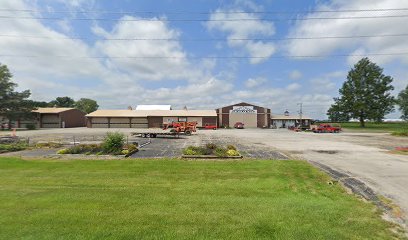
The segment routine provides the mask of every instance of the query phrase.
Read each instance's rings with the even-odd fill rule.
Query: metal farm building
[[[217,109],[218,123],[218,127],[233,127],[235,123],[240,122],[244,124],[245,128],[270,128],[271,124],[271,109],[254,105],[247,103],[244,102],[236,104]]]
[[[213,125],[217,125],[217,114],[215,110],[98,110],[87,115],[87,127],[90,128],[159,128],[168,123],[177,122],[197,122],[197,127],[203,127],[207,124]]]
[[[86,113],[74,108],[39,108],[33,111],[35,115],[35,120],[38,128],[66,128],[81,127],[85,127],[85,117]]]

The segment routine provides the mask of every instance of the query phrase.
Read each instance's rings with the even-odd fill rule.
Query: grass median
[[[269,161],[265,160],[237,161],[185,161],[173,159],[104,161],[80,160],[67,161],[47,160],[25,160],[2,157],[0,161],[0,239],[90,239],[277,239],[392,239],[391,224],[381,219],[379,211],[370,203],[365,202],[347,193],[340,185],[327,185],[329,177],[305,162],[301,161]]]

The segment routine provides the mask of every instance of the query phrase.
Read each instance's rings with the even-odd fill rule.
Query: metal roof
[[[298,115],[288,115],[290,116],[284,115],[278,115],[272,114],[271,117],[271,119],[276,120],[299,120],[300,118],[300,116]],[[306,119],[311,120],[313,119],[307,116],[302,116],[302,119]]]
[[[46,113],[55,113],[55,114],[63,112],[74,109],[76,108],[56,108],[52,107],[54,108],[39,108],[35,110],[31,111],[33,112],[45,114]]]
[[[135,110],[171,110],[171,105],[137,105]]]
[[[98,110],[85,116],[90,117],[145,117],[152,116],[173,117],[191,117],[212,116],[216,118],[217,114],[215,110]]]

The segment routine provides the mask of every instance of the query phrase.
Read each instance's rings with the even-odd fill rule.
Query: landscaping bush
[[[36,125],[34,124],[26,124],[26,128],[29,130],[35,130],[36,129]]]
[[[235,150],[236,151],[237,150],[235,146],[231,145],[227,145],[227,149],[230,150]]]
[[[227,148],[219,147],[212,148],[216,145],[211,143],[212,144],[207,144],[205,148],[203,147],[190,146],[184,149],[183,152],[184,155],[193,155],[191,156],[198,155],[214,155],[220,157],[236,156],[240,156],[240,154],[233,145],[229,145]]]
[[[207,149],[212,149],[213,150],[217,148],[217,145],[213,143],[207,143],[206,146]]]
[[[58,154],[69,154],[70,153],[69,149],[60,149],[62,150],[58,150],[57,153]]]
[[[112,133],[107,133],[107,135],[105,138],[103,143],[102,144],[103,151],[106,153],[117,154],[121,154],[122,149],[124,145],[125,139],[125,135],[119,132],[114,132]]]
[[[0,144],[0,153],[12,152],[24,150],[27,148],[28,148],[28,144],[24,142],[19,142],[15,143],[5,144]]]
[[[183,150],[183,154],[188,155],[210,155],[211,153],[212,152],[207,149],[202,147],[190,146]]]
[[[224,157],[228,156],[227,153],[227,149],[220,147],[219,147],[214,150],[214,154],[219,157]]]
[[[63,146],[62,144],[53,142],[49,142],[45,143],[38,143],[34,146],[37,148],[59,148]]]
[[[95,154],[102,151],[102,146],[99,144],[81,144],[79,145],[73,146],[69,148],[65,149],[62,149],[57,152],[57,154]]]
[[[228,156],[239,156],[240,155],[238,151],[231,149],[230,150],[226,150],[228,151],[226,152]]]

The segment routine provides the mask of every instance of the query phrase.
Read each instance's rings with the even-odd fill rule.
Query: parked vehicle
[[[234,124],[234,128],[239,129],[244,129],[244,124],[241,122],[237,122]]]
[[[339,133],[341,131],[341,127],[339,126],[334,126],[330,124],[320,124],[320,125],[313,127],[312,130],[315,133]]]
[[[207,124],[209,123],[205,124],[204,129],[210,129],[217,130],[217,126],[214,124]]]

